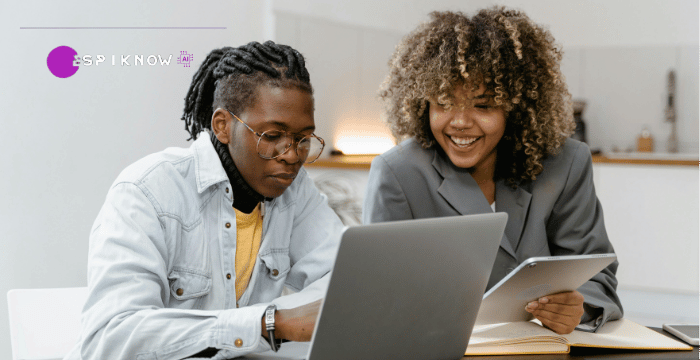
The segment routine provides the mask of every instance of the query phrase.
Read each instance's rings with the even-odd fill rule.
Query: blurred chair
[[[88,294],[87,287],[75,288],[31,289],[13,289],[7,293],[8,301],[9,319],[13,360],[45,359],[61,359],[74,347],[78,340],[81,326],[80,317],[82,308]]]
[[[314,183],[320,192],[328,197],[328,206],[337,214],[344,225],[349,226],[358,225],[362,223],[362,200],[360,195],[358,197],[357,184],[360,180],[345,172],[327,172],[314,177]]]

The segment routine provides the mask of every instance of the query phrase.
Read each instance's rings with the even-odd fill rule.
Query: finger
[[[574,305],[569,305],[553,303],[543,304],[539,303],[536,308],[528,307],[533,310],[543,311],[547,311],[553,313],[574,317],[580,317],[583,315],[584,311],[582,304]]]
[[[571,332],[580,322],[580,317],[574,317],[550,312],[538,310],[532,313],[538,319],[545,325],[550,328],[558,332],[563,331]]]
[[[579,322],[580,320],[580,315],[573,313],[563,313],[550,311],[546,310],[538,309],[531,312],[534,315],[540,316],[556,322],[564,323]]]
[[[580,321],[580,316],[575,314],[557,313],[549,311],[543,310],[537,310],[530,312],[535,316],[539,318],[544,318],[553,321],[566,324],[573,324],[577,325]]]
[[[539,302],[544,304],[551,303],[555,303],[573,305],[582,304],[584,301],[584,296],[577,291],[573,291],[571,292],[566,292],[548,295],[538,299]]]
[[[539,308],[544,306],[546,304],[542,304],[537,301],[532,301],[527,304],[526,305],[525,310],[529,312],[532,312],[538,310]]]
[[[544,326],[557,333],[562,335],[571,333],[575,328],[575,326],[560,323],[546,319],[542,319],[538,318],[542,324]]]
[[[543,310],[547,310],[555,312],[562,312],[566,313],[568,308],[572,308],[578,306],[583,306],[579,305],[570,305],[564,304],[548,301],[543,302],[540,300],[534,301],[529,302],[526,306],[526,311]]]

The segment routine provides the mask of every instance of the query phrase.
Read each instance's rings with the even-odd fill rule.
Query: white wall
[[[0,230],[0,358],[11,359],[6,294],[11,288],[39,288],[85,286],[88,232],[110,185],[123,168],[141,157],[169,146],[188,146],[184,122],[180,120],[186,93],[194,72],[210,50],[227,45],[240,45],[252,40],[264,41],[265,2],[243,1],[166,1],[146,2],[131,0],[115,3],[78,1],[47,1],[4,2],[2,13],[2,47],[5,51],[1,76],[5,91],[0,98],[0,122],[4,128],[0,151]],[[46,59],[49,52],[60,44],[70,46],[80,54],[131,54],[131,67],[103,65],[81,69],[73,76],[65,79],[54,77],[47,68]],[[227,27],[225,30],[19,30],[19,27],[55,26]],[[174,54],[173,64],[166,67],[133,66],[133,54]],[[189,68],[176,64],[180,50],[194,55],[194,63]]]
[[[615,247],[621,265],[618,271],[619,284],[629,288],[642,288],[651,291],[685,293],[697,293],[699,268],[696,260],[699,249],[698,222],[700,218],[698,201],[699,193],[695,187],[698,183],[698,168],[689,166],[635,165],[609,164],[603,163],[594,165],[596,193],[602,204],[608,234]],[[635,266],[623,266],[631,263]]]
[[[490,5],[491,1],[487,0],[471,0],[467,2],[462,0],[391,0],[379,1],[371,0],[335,1],[313,0],[272,0],[272,7],[275,11],[321,19],[332,22],[400,33],[406,33],[413,29],[421,22],[425,21],[429,12],[439,10],[471,10]]]
[[[355,25],[327,21],[322,19],[275,11],[276,35],[277,41],[288,44],[296,48],[305,55],[312,82],[315,89],[316,123],[316,134],[324,138],[328,147],[336,147],[339,137],[345,135],[379,136],[384,135],[391,139],[391,134],[382,119],[382,107],[376,95],[378,88],[388,72],[387,62],[395,46],[401,38],[401,34],[394,32]]]
[[[596,0],[574,1],[540,0],[500,0],[492,3],[523,9],[535,22],[546,24],[556,39],[566,47],[616,47],[698,44],[698,2],[694,0]]]
[[[588,143],[591,148],[604,151],[635,151],[636,139],[646,127],[654,139],[654,152],[666,152],[672,124],[665,121],[665,110],[668,96],[667,83],[669,70],[675,70],[676,86],[675,94],[676,128],[679,152],[698,154],[698,109],[699,105],[698,80],[698,49],[697,45],[613,47],[573,47],[566,50],[562,64],[562,70],[573,98],[585,100],[587,104],[583,113],[583,119],[587,125]]]
[[[388,0],[384,1],[364,0],[330,2],[322,0],[272,0],[272,8],[277,11],[325,19],[330,21],[403,33],[410,31],[420,22],[427,20],[427,13],[436,10],[460,10],[468,13],[480,8],[496,4],[523,9],[535,22],[547,24],[557,40],[566,46],[636,46],[698,44],[698,2],[694,0],[587,0],[581,1],[565,0],[478,0],[474,1],[452,0],[423,1],[419,0]]]
[[[570,91],[575,98],[586,100],[588,104],[582,115],[588,126],[590,147],[606,151],[635,149],[637,137],[644,128],[650,129],[655,141],[655,151],[665,152],[671,130],[671,124],[664,122],[664,110],[666,102],[668,70],[674,69],[676,73],[676,102],[678,138],[681,152],[698,153],[698,41],[699,31],[698,18],[699,6],[696,0],[645,1],[633,0],[597,0],[575,1],[537,0],[504,0],[497,3],[522,9],[535,21],[547,25],[555,38],[563,47],[565,55],[562,66]]]

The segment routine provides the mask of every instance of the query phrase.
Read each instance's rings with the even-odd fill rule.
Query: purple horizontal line
[[[30,29],[34,30],[37,29],[41,30],[54,29],[111,29],[134,29],[138,30],[145,29],[154,29],[158,30],[163,29],[202,29],[207,30],[224,29],[228,29],[225,27],[20,27],[20,29]]]

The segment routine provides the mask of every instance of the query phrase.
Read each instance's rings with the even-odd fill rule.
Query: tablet
[[[696,346],[700,345],[700,340],[699,327],[697,324],[693,325],[685,324],[670,324],[664,323],[662,326],[663,330],[672,334],[690,345]]]
[[[488,291],[484,295],[477,318],[476,324],[488,324],[530,320],[534,317],[524,309],[527,303],[546,295],[576,290],[595,275],[617,259],[614,253],[607,254],[581,255],[542,257],[535,257],[527,259]]]

